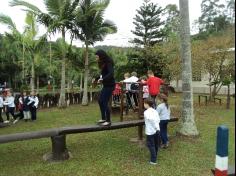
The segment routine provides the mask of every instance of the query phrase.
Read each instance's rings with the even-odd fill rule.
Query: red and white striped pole
[[[228,149],[229,135],[229,131],[227,127],[225,126],[219,126],[217,129],[217,139],[216,154],[215,171],[215,176],[227,176],[228,174]]]

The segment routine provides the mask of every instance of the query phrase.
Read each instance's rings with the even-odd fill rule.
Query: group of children
[[[165,149],[168,147],[169,143],[167,131],[167,126],[170,119],[170,109],[167,96],[164,94],[159,94],[158,97],[159,104],[158,104],[155,109],[155,101],[150,97],[144,100],[144,106],[146,110],[144,111],[145,129],[145,133],[147,137],[147,146],[150,152],[151,157],[150,160],[150,164],[156,164],[157,158],[158,148],[160,144],[159,137],[161,140],[161,147]]]
[[[35,121],[37,117],[36,114],[37,109],[39,101],[35,91],[32,91],[30,95],[28,91],[25,91],[20,95],[19,100],[17,104],[15,103],[15,99],[10,90],[7,90],[5,95],[4,96],[1,92],[0,101],[0,123],[8,123],[12,120],[14,125],[16,123],[21,119],[24,119],[26,122],[30,120]],[[7,119],[4,121],[2,116],[2,112],[5,111]],[[19,111],[19,113],[17,114],[15,113],[16,107]]]
[[[147,72],[148,78],[145,76],[138,78],[136,72],[132,72],[130,77],[129,73],[124,73],[124,80],[122,81],[125,85],[127,104],[130,108],[132,105],[131,100],[133,100],[135,106],[138,107],[138,94],[136,90],[138,90],[138,86],[140,83],[143,84],[143,91],[144,107],[146,110],[144,111],[145,127],[145,133],[147,137],[147,146],[150,152],[151,157],[150,160],[150,164],[157,164],[157,159],[158,147],[160,146],[165,149],[167,148],[169,144],[168,141],[167,126],[170,119],[170,108],[168,102],[168,98],[166,94],[160,93],[160,88],[162,84],[165,84],[163,80],[155,76],[153,72],[150,70]],[[119,89],[121,89],[120,87],[116,87],[115,92],[116,97],[120,92]],[[135,82],[136,83],[140,82],[136,86]],[[159,100],[157,105],[156,100]],[[160,141],[157,139],[162,139]],[[160,144],[161,141],[161,145]]]
[[[153,75],[155,74],[150,70],[147,72],[148,78],[145,76],[138,78],[136,72],[128,73],[128,72],[124,74],[124,81],[123,79],[120,83],[116,83],[115,88],[113,92],[113,102],[118,102],[120,101],[121,89],[121,85],[119,84],[124,83],[125,85],[125,95],[127,103],[127,107],[129,108],[136,109],[138,106],[138,94],[139,84],[140,82],[143,83],[143,99],[150,97],[154,100],[160,92],[160,87],[164,82],[163,80]]]

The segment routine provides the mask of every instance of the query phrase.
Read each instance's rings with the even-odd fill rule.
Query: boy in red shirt
[[[156,98],[157,96],[160,92],[160,87],[164,82],[163,80],[157,77],[155,77],[153,71],[149,70],[147,73],[148,75],[148,79],[146,80],[148,81],[142,82],[147,84],[149,89],[149,93],[154,102],[154,108],[156,108]]]

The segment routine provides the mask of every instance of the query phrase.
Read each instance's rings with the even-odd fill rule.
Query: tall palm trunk
[[[83,87],[83,73],[81,73],[80,78],[80,91],[82,91]]]
[[[35,69],[34,58],[32,59],[31,72],[31,79],[30,80],[31,92],[34,91],[35,87]]]
[[[84,81],[84,87],[83,92],[82,105],[86,106],[87,104],[88,106],[88,71],[89,73],[88,66],[88,42],[85,42],[86,47],[85,54],[85,66]]]
[[[37,76],[37,95],[39,92],[39,76]]]
[[[61,88],[60,92],[59,105],[57,105],[61,108],[65,108],[66,107],[65,94],[65,73],[66,61],[65,54],[62,59],[61,72]],[[65,31],[63,28],[62,33],[62,37],[65,42]]]
[[[181,22],[180,26],[181,48],[181,54],[183,67],[182,76],[183,101],[182,104],[182,116],[181,127],[179,132],[183,135],[187,135],[188,136],[193,135],[198,135],[197,127],[196,127],[194,118],[193,107],[193,96],[192,81],[192,77],[191,56],[191,51],[190,34],[189,13],[189,4],[188,0],[179,0],[180,10],[180,18]]]
[[[24,83],[25,79],[25,47],[24,42],[23,40],[22,54],[23,57],[22,58],[23,62],[22,60],[22,78],[24,84],[25,82]]]

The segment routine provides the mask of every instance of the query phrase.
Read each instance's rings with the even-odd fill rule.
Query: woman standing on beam
[[[109,105],[109,101],[112,95],[112,93],[115,87],[114,70],[114,63],[112,59],[108,56],[106,52],[102,50],[98,50],[95,54],[96,55],[96,59],[98,63],[98,66],[101,71],[101,73],[100,77],[97,82],[103,84],[103,88],[102,88],[98,102],[100,107],[101,115],[102,119],[98,121],[98,123],[104,126],[106,126],[111,125],[110,112]]]

